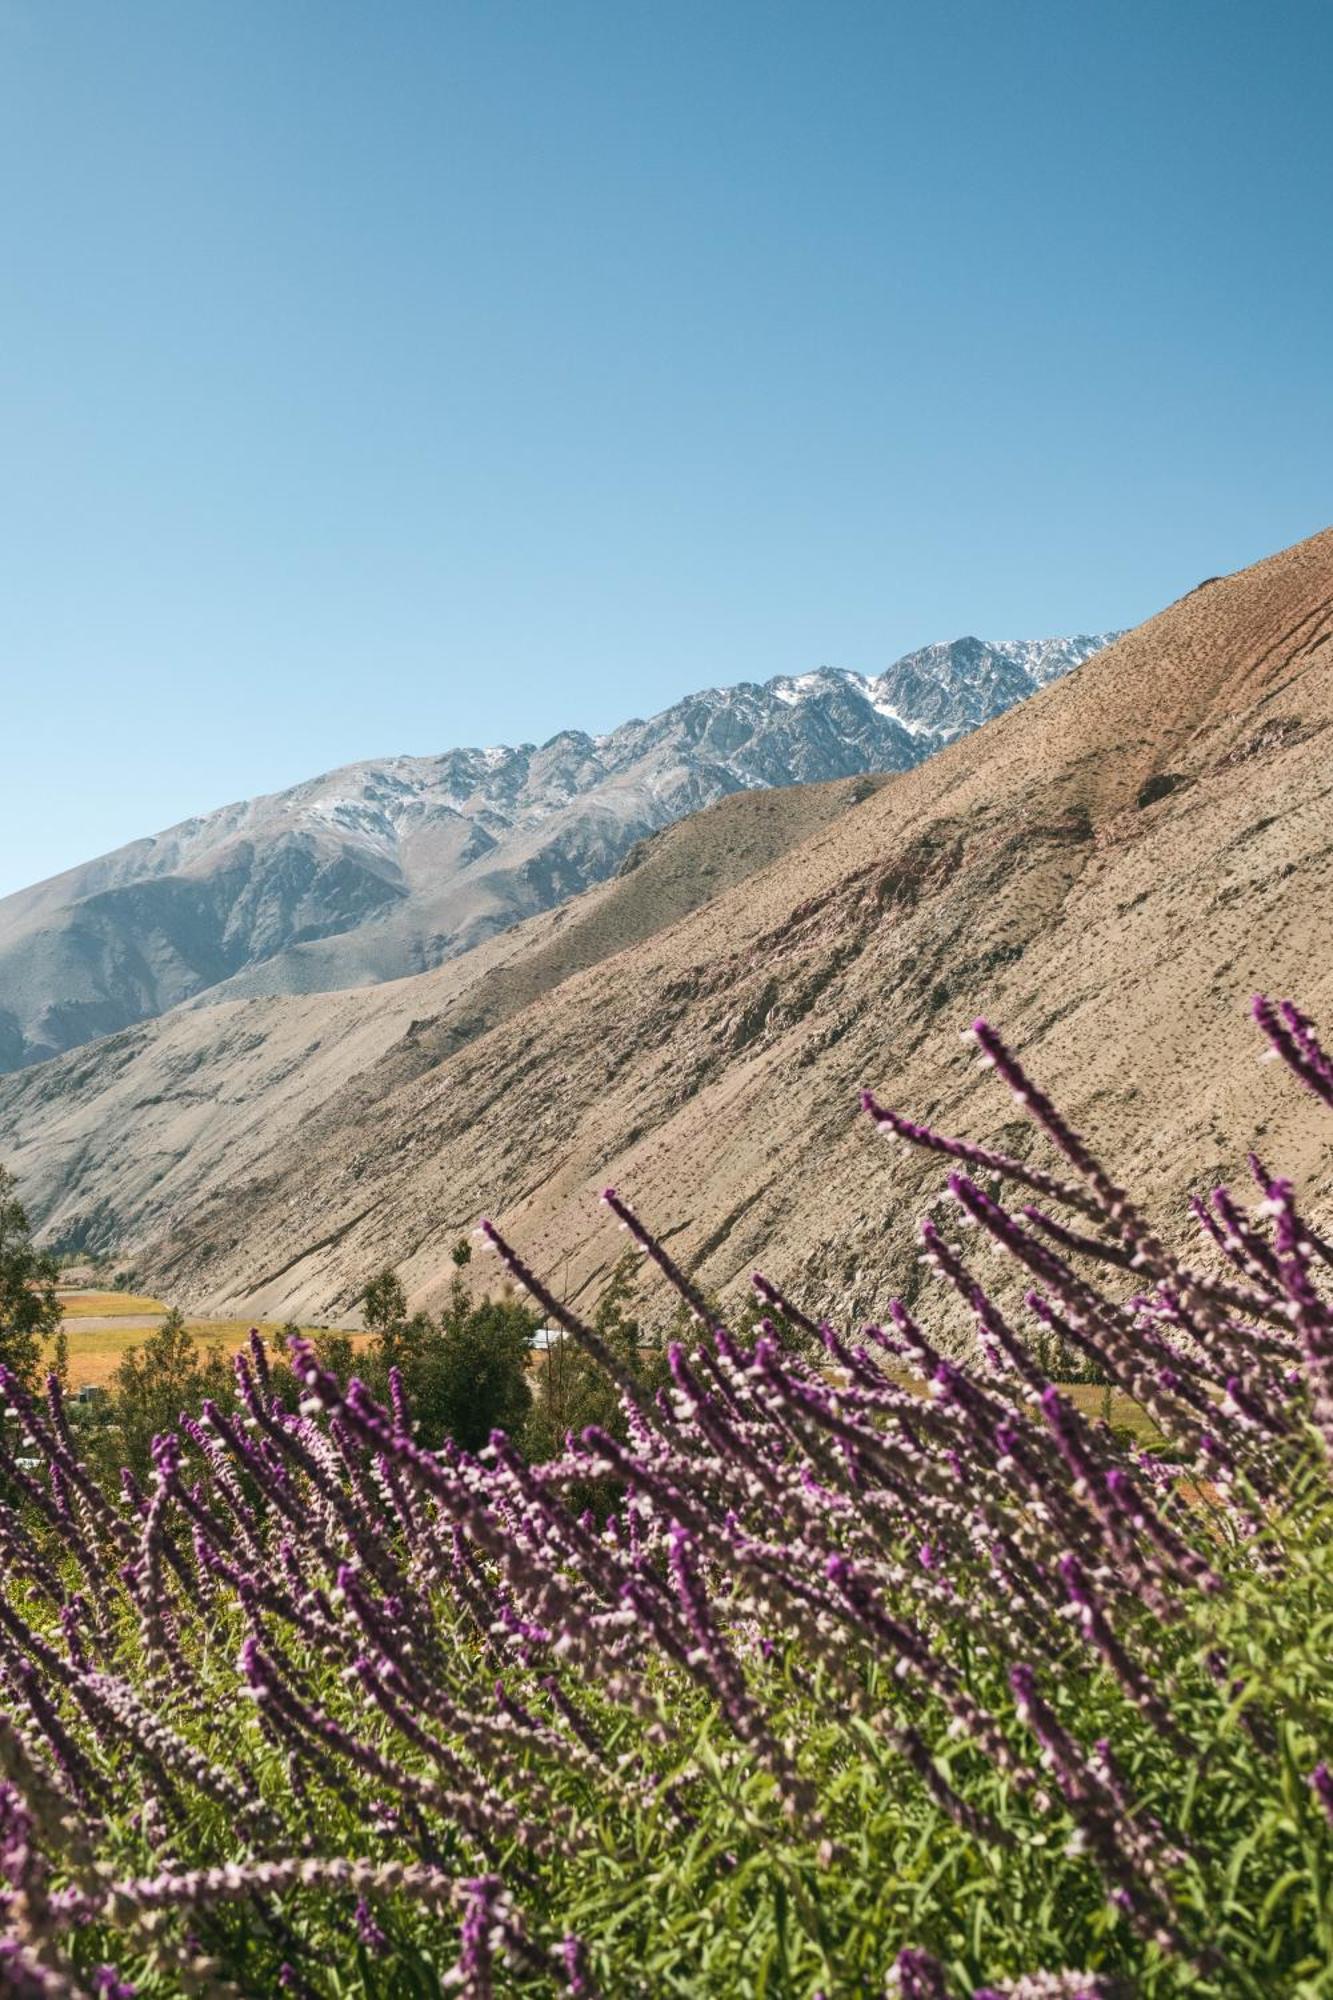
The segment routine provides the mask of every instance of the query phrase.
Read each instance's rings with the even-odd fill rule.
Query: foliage
[[[450,1253],[455,1272],[446,1305],[436,1320],[423,1311],[408,1314],[406,1294],[396,1274],[387,1268],[372,1280],[363,1296],[364,1318],[377,1337],[361,1366],[363,1378],[380,1399],[387,1399],[392,1370],[413,1413],[413,1434],[420,1443],[437,1446],[450,1438],[471,1452],[485,1446],[493,1429],[521,1433],[531,1404],[528,1368],[537,1315],[511,1296],[474,1300],[462,1275],[472,1253],[465,1240]]]
[[[141,1479],[150,1469],[153,1438],[174,1429],[183,1410],[197,1410],[208,1396],[230,1407],[234,1399],[232,1371],[218,1350],[202,1353],[181,1312],[173,1307],[142,1343],[127,1350],[110,1380],[110,1401],[89,1441],[105,1472],[124,1466]]]
[[[594,1354],[558,1324],[549,1330],[549,1345],[539,1371],[534,1411],[527,1438],[533,1457],[558,1454],[569,1436],[577,1437],[587,1425],[597,1423],[622,1439],[626,1436],[624,1405],[615,1378]],[[624,1370],[640,1381],[646,1393],[660,1385],[660,1374],[652,1368],[653,1352],[646,1352],[643,1332],[637,1315],[639,1254],[631,1249],[616,1262],[590,1322],[600,1340]]]
[[[533,1412],[522,1438],[526,1452],[537,1460],[555,1456],[593,1424],[623,1443],[628,1437],[627,1408],[619,1382],[632,1381],[642,1402],[651,1402],[668,1379],[663,1348],[648,1341],[638,1318],[640,1252],[629,1250],[616,1262],[590,1321],[603,1352],[595,1354],[558,1324],[549,1329],[550,1341],[539,1366]],[[624,1494],[622,1481],[604,1477],[569,1484],[565,1502],[577,1513],[588,1507],[602,1519]]]
[[[34,1248],[26,1212],[17,1197],[15,1179],[9,1171],[0,1166],[0,1360],[27,1385],[35,1379],[40,1364],[42,1338],[58,1330],[62,1313],[55,1290],[59,1270],[54,1258]]]
[[[75,1393],[90,1386],[109,1392],[116,1368],[129,1350],[141,1347],[147,1334],[144,1326],[114,1317],[110,1325],[89,1327],[87,1319],[70,1313],[68,1297],[61,1299],[65,1309],[64,1329],[69,1339],[70,1390]],[[203,1353],[215,1350],[227,1360],[247,1344],[254,1319],[226,1320],[199,1318],[189,1314],[185,1323]],[[301,1332],[320,1343],[330,1336],[327,1329],[261,1322],[257,1330],[285,1357],[289,1333]],[[366,1337],[342,1335],[338,1339],[347,1341],[348,1365],[343,1374],[351,1373],[351,1359],[358,1348],[366,1346]],[[160,1318],[168,1308],[157,1304],[154,1315]]]
[[[8,1885],[0,1981],[16,1993],[296,1992],[321,1996],[600,1994],[607,2000],[1114,1995],[1333,2000],[1333,1490],[1333,1249],[1257,1160],[1257,1210],[1222,1189],[1197,1207],[1205,1256],[1188,1265],[1157,1236],[990,1029],[977,1023],[980,1048],[1061,1156],[1050,1169],[947,1138],[866,1101],[881,1130],[946,1157],[957,1215],[1026,1274],[1024,1319],[1002,1316],[948,1231],[922,1225],[929,1270],[976,1318],[976,1364],[948,1361],[907,1306],[853,1338],[818,1326],[757,1279],[794,1334],[730,1332],[613,1191],[606,1198],[694,1315],[658,1396],[632,1370],[630,1274],[586,1325],[490,1230],[507,1269],[622,1392],[619,1408],[530,1464],[501,1437],[483,1451],[424,1445],[396,1366],[382,1401],[292,1338],[298,1409],[258,1337],[237,1368],[235,1412],[214,1403],[153,1444],[151,1484],[123,1506],[82,1467],[55,1388],[43,1407],[6,1371],[0,1389],[18,1423],[1,1428],[0,1871]],[[1075,1351],[1145,1413],[1161,1452],[1099,1423],[1041,1373],[1041,1334]],[[1333,1069],[1297,1010],[1259,1005],[1260,1026],[1301,1079],[1333,1109]],[[461,1284],[426,1348],[476,1317]],[[580,1494],[605,1481],[621,1495],[603,1521],[582,1513]],[[414,1359],[407,1304],[380,1329]]]
[[[404,1323],[408,1318],[406,1295],[400,1280],[392,1268],[385,1268],[371,1279],[362,1297],[363,1316],[367,1327],[382,1337],[392,1329]]]
[[[513,1299],[484,1299],[474,1305],[458,1287],[440,1321],[438,1339],[429,1353],[428,1364],[418,1375],[419,1388],[414,1392],[409,1381],[408,1394],[414,1408],[419,1394],[423,1415],[429,1415],[429,1434],[440,1442],[451,1438],[468,1453],[482,1450],[496,1429],[521,1434],[531,1403],[528,1367],[536,1316]]]

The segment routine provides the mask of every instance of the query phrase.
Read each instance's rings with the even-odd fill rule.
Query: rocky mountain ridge
[[[610,875],[639,839],[739,790],[903,770],[1089,658],[1115,634],[1030,642],[957,641],[915,651],[874,679],[835,669],[705,691],[598,737],[570,729],[543,743],[365,761],[274,794],[209,812],[0,901],[0,1073],[40,1061],[192,1000],[332,990],[407,976],[430,968]]]
[[[1246,1183],[1249,1146],[1297,1182],[1304,1207],[1321,1222],[1333,1207],[1326,1119],[1286,1076],[1262,1064],[1247,1002],[1256,988],[1294,995],[1326,1030],[1333,1021],[1333,788],[1333,531],[1230,577],[1211,580],[1071,674],[905,773],[734,794],[646,840],[632,868],[431,971],[385,987],[187,1008],[0,1081],[0,1148],[49,1240],[129,1250],[151,1287],[198,1309],[268,1318],[344,1316],[374,1269],[397,1266],[415,1303],[432,1304],[449,1284],[451,1245],[486,1212],[567,1297],[592,1298],[625,1245],[596,1195],[614,1182],[705,1287],[725,1295],[757,1267],[842,1321],[876,1316],[923,1285],[913,1221],[941,1190],[940,1160],[885,1146],[856,1108],[858,1088],[964,1137],[1039,1156],[1043,1146],[958,1037],[974,1014],[988,1014],[1168,1237],[1189,1229],[1186,1197],[1223,1178]]]

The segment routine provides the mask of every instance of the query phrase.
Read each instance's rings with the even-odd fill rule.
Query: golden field
[[[66,1320],[88,1317],[139,1316],[166,1313],[167,1307],[156,1298],[119,1291],[80,1290],[74,1291],[60,1291],[58,1295]]]
[[[80,1331],[77,1320],[66,1320],[66,1339],[70,1345],[70,1389],[106,1386],[131,1348],[141,1348],[153,1329],[142,1326],[100,1326]],[[214,1348],[223,1354],[236,1354],[244,1344],[254,1320],[188,1320],[187,1325],[203,1355]],[[264,1338],[272,1338],[279,1328],[275,1321],[259,1326]],[[302,1326],[302,1334],[319,1334],[327,1330],[321,1326]],[[349,1334],[354,1346],[362,1346],[367,1334]]]

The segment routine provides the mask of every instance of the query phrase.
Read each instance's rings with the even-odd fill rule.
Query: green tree
[[[403,1286],[393,1268],[384,1268],[371,1279],[362,1295],[363,1315],[367,1328],[380,1335],[407,1320],[407,1302]]]
[[[528,1376],[537,1315],[511,1297],[473,1299],[462,1274],[472,1254],[464,1239],[451,1252],[454,1273],[447,1304],[437,1320],[421,1310],[409,1316],[404,1288],[392,1270],[381,1271],[363,1293],[363,1315],[376,1336],[368,1352],[357,1356],[357,1371],[381,1400],[387,1396],[389,1368],[399,1369],[419,1442],[434,1449],[448,1436],[469,1450],[479,1450],[497,1427],[518,1438],[532,1405]]]
[[[352,1335],[339,1329],[303,1329],[293,1320],[280,1325],[265,1343],[269,1354],[271,1392],[288,1412],[296,1412],[305,1392],[290,1367],[291,1337],[304,1333],[312,1346],[319,1364],[344,1385],[354,1374],[367,1375],[367,1370],[358,1366],[358,1356]],[[228,1387],[228,1395],[235,1396],[234,1376]]]
[[[366,1367],[361,1371],[369,1386],[382,1400],[387,1391],[388,1369],[398,1367],[406,1384],[422,1387],[422,1370],[428,1366],[429,1353],[436,1338],[436,1326],[424,1311],[408,1315],[406,1294],[398,1275],[387,1267],[371,1280],[362,1296],[363,1316],[367,1327],[375,1336]]]
[[[357,1372],[357,1355],[355,1345],[349,1334],[337,1329],[325,1329],[310,1336],[319,1364],[344,1384]],[[283,1351],[284,1357],[289,1351],[284,1338]]]
[[[726,1326],[735,1338],[746,1344],[751,1343],[766,1323],[780,1351],[799,1355],[818,1366],[823,1363],[825,1352],[822,1343],[750,1286],[743,1293],[725,1302],[712,1295],[705,1298],[712,1320]],[[682,1300],[676,1310],[670,1330],[670,1338],[688,1345],[696,1339],[699,1329],[692,1313]]]
[[[619,1390],[610,1375],[575,1338],[554,1327],[540,1366],[538,1396],[530,1435],[534,1456],[558,1453],[568,1433],[578,1433],[590,1423],[623,1436],[624,1429]],[[593,1327],[622,1365],[637,1374],[640,1329],[632,1308],[636,1301],[637,1252],[627,1251],[615,1265],[592,1318]]]
[[[566,1436],[592,1424],[623,1441],[628,1431],[620,1389],[611,1375],[577,1340],[557,1329],[541,1361],[535,1409],[526,1434],[533,1458],[552,1456],[562,1449]],[[669,1374],[662,1345],[646,1340],[637,1312],[640,1253],[628,1249],[616,1263],[592,1317],[592,1327],[647,1400],[665,1383]],[[601,1517],[609,1511],[620,1491],[616,1481],[602,1480],[573,1486],[566,1496],[576,1509],[589,1507]]]
[[[142,1345],[127,1350],[111,1379],[109,1419],[97,1431],[98,1454],[132,1470],[141,1480],[150,1468],[153,1436],[176,1428],[181,1411],[195,1414],[208,1396],[227,1408],[234,1402],[232,1370],[219,1349],[203,1358],[181,1312],[173,1308]]]
[[[28,1387],[35,1384],[41,1368],[43,1338],[59,1332],[63,1315],[56,1293],[58,1269],[54,1258],[34,1248],[27,1214],[16,1194],[16,1182],[12,1174],[0,1166],[0,1358]]]
[[[469,1451],[476,1451],[486,1444],[493,1430],[500,1429],[517,1439],[523,1431],[532,1403],[528,1374],[537,1316],[514,1299],[504,1298],[467,1302],[460,1311],[453,1300],[441,1319],[437,1341],[431,1351],[427,1375],[433,1414],[441,1429]]]

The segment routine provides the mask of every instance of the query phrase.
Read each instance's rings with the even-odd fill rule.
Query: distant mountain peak
[[[973,636],[920,648],[875,677],[825,665],[799,675],[704,689],[596,737],[570,727],[545,741],[363,760],[273,794],[219,808],[0,901],[0,1071],[25,1066],[191,1000],[364,985],[425,970],[612,874],[637,840],[731,792],[913,768],[927,755],[1085,661],[1117,634],[988,643]]]

